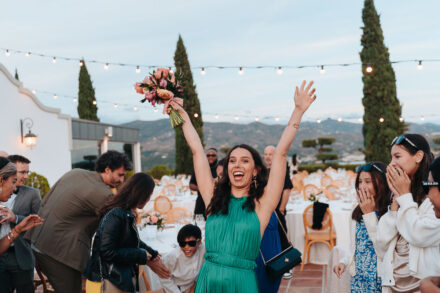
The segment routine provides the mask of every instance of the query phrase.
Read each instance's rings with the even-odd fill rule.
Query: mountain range
[[[284,129],[284,125],[270,125],[257,122],[245,124],[222,122],[204,122],[203,130],[204,134],[204,143],[206,147],[214,147],[220,150],[222,146],[233,146],[237,144],[244,143],[251,145],[262,154],[264,149],[268,145],[276,145]],[[320,137],[334,137],[336,140],[331,147],[341,157],[356,153],[363,147],[362,124],[346,122],[340,122],[328,118],[320,123],[314,122],[303,122],[290,149],[289,154],[297,153],[300,158],[312,158],[317,152],[313,149],[301,147],[303,139],[312,139]],[[157,164],[165,164],[170,168],[174,168],[175,145],[175,135],[168,118],[152,121],[143,121],[137,120],[122,125],[140,129],[142,156],[142,166],[144,170],[150,169]],[[410,123],[408,132],[423,134],[433,146],[432,138],[440,135],[440,125],[428,123],[422,124]],[[225,156],[221,152],[220,157]]]

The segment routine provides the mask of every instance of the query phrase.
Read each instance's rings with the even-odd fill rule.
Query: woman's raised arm
[[[276,208],[280,198],[284,184],[286,168],[286,158],[290,147],[297,133],[303,115],[316,98],[315,89],[311,89],[314,81],[311,81],[306,87],[306,81],[303,81],[300,88],[296,87],[294,98],[295,104],[294,110],[277,146],[273,156],[271,168],[267,185],[264,194],[260,200],[261,204],[261,211],[264,218],[270,219],[271,215]]]
[[[209,163],[205,154],[204,149],[199,136],[191,122],[190,118],[184,109],[179,105],[173,101],[171,101],[170,104],[184,119],[185,121],[182,125],[182,129],[186,140],[193,154],[194,169],[197,180],[197,184],[200,193],[206,206],[210,204],[213,195],[214,187],[214,180],[212,176],[210,168]],[[168,107],[168,111],[170,110]]]

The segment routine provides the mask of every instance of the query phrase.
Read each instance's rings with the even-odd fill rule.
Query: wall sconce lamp
[[[29,146],[31,147],[36,145],[37,141],[37,136],[31,132],[31,128],[33,125],[33,120],[30,118],[23,118],[25,119],[20,119],[21,139],[22,143],[23,143],[27,146]],[[26,126],[28,129],[28,133],[24,135],[23,126]]]

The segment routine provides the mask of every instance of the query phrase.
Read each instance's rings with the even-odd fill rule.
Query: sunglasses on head
[[[380,172],[381,173],[385,173],[374,163],[370,163],[368,164],[362,165],[357,167],[355,171],[357,172],[355,173],[360,173],[361,171],[370,172],[372,168],[373,168]]]
[[[207,154],[207,157],[215,157],[218,155],[214,154]]]
[[[440,189],[439,184],[440,186],[439,182],[434,181],[432,182],[426,181],[422,181],[422,187],[424,191],[425,194],[428,194],[430,189],[430,188],[435,186],[439,187],[439,191]]]
[[[197,245],[197,241],[199,240],[192,240],[190,241],[182,241],[180,242],[179,240],[179,246],[183,248],[184,247],[188,244],[191,247],[195,247]]]
[[[395,144],[399,145],[403,143],[405,141],[409,144],[416,149],[419,149],[411,140],[406,137],[407,136],[401,135],[403,136],[398,136],[394,138],[391,144],[392,147]]]

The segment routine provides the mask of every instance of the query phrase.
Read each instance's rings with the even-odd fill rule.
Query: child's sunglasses
[[[197,241],[199,240],[192,240],[190,241],[182,241],[180,242],[179,240],[179,246],[183,248],[184,247],[188,244],[191,247],[195,247],[197,245]]]

